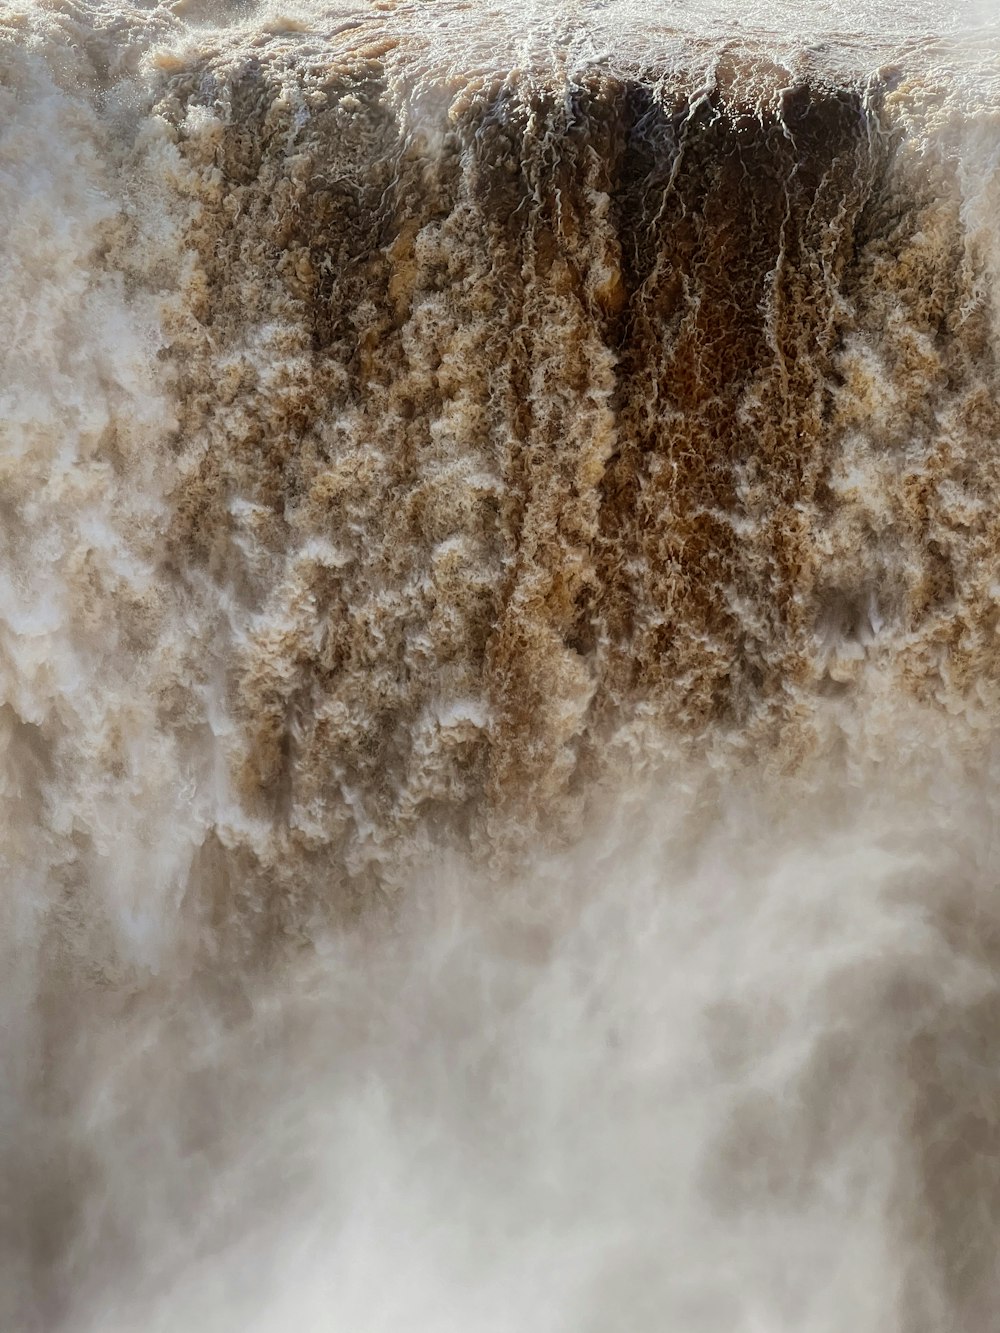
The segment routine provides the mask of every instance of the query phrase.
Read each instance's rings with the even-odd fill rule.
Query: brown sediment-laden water
[[[994,1333],[1000,1301],[1000,31],[988,10],[927,0],[908,9],[603,3],[24,1],[0,6],[0,1315],[12,1333],[626,1333]]]

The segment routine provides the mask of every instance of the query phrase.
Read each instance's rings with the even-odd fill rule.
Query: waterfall
[[[810,6],[508,0],[5,1],[0,7],[0,849],[1,869],[0,1324],[16,1333],[446,1333],[992,1333],[1000,1300],[1000,786],[1000,29],[987,5]]]

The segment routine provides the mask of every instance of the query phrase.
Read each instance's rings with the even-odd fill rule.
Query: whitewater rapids
[[[252,3],[0,3],[0,1328],[31,1333],[995,1333],[1000,1307],[1000,83],[1000,28],[985,5],[891,6],[574,3]]]

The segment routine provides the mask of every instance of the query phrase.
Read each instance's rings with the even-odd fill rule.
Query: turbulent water
[[[1000,1304],[1000,411],[1000,31],[987,7],[788,5],[407,2],[256,4],[38,1],[0,4],[0,1051],[0,1327],[18,1333],[994,1333]]]

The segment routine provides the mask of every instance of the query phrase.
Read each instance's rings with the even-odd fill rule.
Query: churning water
[[[994,1333],[1000,1318],[1000,200],[1000,35],[990,6],[576,2],[21,2],[0,5],[0,1328],[33,1333]]]

